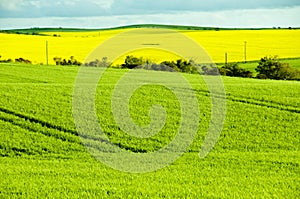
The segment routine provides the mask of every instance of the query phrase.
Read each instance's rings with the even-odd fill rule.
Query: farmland
[[[200,75],[182,74],[192,87],[199,103],[200,118],[197,134],[186,152],[172,164],[153,172],[138,174],[115,170],[96,160],[82,143],[91,140],[79,138],[72,113],[72,105],[74,85],[80,67],[11,64],[0,64],[0,127],[1,131],[0,142],[0,197],[9,198],[45,197],[52,198],[96,197],[161,198],[194,198],[199,197],[230,198],[236,197],[251,198],[296,198],[299,194],[299,179],[300,101],[300,82],[247,79],[222,77],[226,93],[226,117],[223,130],[213,150],[203,159],[199,159],[199,152],[209,125],[212,107],[210,93]],[[141,80],[151,83],[138,89],[132,95],[129,105],[130,113],[134,122],[142,126],[150,123],[148,112],[152,104],[161,104],[167,114],[166,124],[158,133],[149,138],[141,139],[127,134],[119,129],[112,112],[111,101],[115,87],[119,81],[129,70],[95,68],[87,68],[85,76],[97,72],[104,72],[98,84],[96,94],[96,114],[105,133],[112,143],[128,151],[143,153],[153,152],[166,145],[174,138],[180,117],[179,102],[171,91],[162,86],[151,84],[153,75],[158,79],[169,79],[183,93],[189,93],[188,89],[182,87],[176,80],[174,73],[159,72],[139,70],[130,78],[133,83]],[[65,37],[51,37],[54,41]],[[35,39],[43,36],[29,36]],[[38,61],[43,61],[42,54]],[[123,86],[132,87],[131,83]],[[187,107],[191,110],[196,107]],[[27,35],[17,35],[22,37]]]
[[[156,62],[186,58],[208,64],[212,62],[224,64],[224,53],[228,54],[228,62],[239,62],[240,66],[256,74],[257,60],[264,56],[277,55],[292,67],[300,69],[299,53],[300,47],[300,29],[283,29],[241,30],[170,26],[166,27],[129,26],[125,28],[115,28],[103,30],[58,29],[37,29],[5,31],[0,32],[0,51],[1,59],[25,58],[31,60],[34,64],[8,63],[0,63],[0,198],[175,198],[297,198],[299,194],[300,88],[300,81],[263,80],[247,78],[204,76],[196,74],[97,67],[55,66],[54,57],[69,58],[73,56],[81,62],[94,60],[106,57],[116,65],[123,64],[126,55],[132,55]],[[199,156],[205,147],[205,142],[212,143],[210,129],[218,129],[221,123],[222,129],[220,135],[214,134],[216,138],[213,149],[205,157]],[[46,40],[48,44],[49,65],[46,64]],[[226,102],[222,108],[214,109],[221,102]],[[247,50],[246,57],[248,63],[243,63],[245,58],[245,41]],[[204,51],[200,53],[195,46],[201,46]],[[211,88],[221,87],[218,91]],[[160,28],[172,28],[167,30]],[[97,126],[93,125],[96,120]]]
[[[180,29],[176,31],[195,41],[205,49],[212,58],[214,62],[220,63],[224,63],[225,52],[227,53],[229,62],[244,61],[245,58],[244,53],[245,41],[247,50],[246,57],[247,61],[258,60],[263,56],[277,55],[281,58],[290,58],[299,57],[300,43],[300,29],[289,29],[240,30],[194,30]],[[56,29],[53,30],[49,29],[44,30],[38,35],[14,34],[0,33],[0,54],[3,59],[13,59],[21,57],[31,60],[34,64],[46,63],[45,52],[45,44],[48,40],[49,56],[49,63],[54,64],[53,58],[56,57],[68,58],[72,55],[82,63],[92,50],[108,39],[127,31],[133,30],[133,28],[127,29],[95,30],[79,30],[67,31]],[[159,53],[154,54],[149,51],[137,51],[134,55],[156,60],[157,61],[170,60],[174,59],[174,55]],[[147,32],[150,28],[140,28],[141,32]],[[101,55],[104,57],[110,57],[109,51],[108,54]],[[196,57],[192,55],[188,58],[192,59]],[[112,49],[119,46],[111,46]]]

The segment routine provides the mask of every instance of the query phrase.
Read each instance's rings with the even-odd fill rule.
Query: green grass
[[[148,173],[140,174],[126,173],[114,170],[97,161],[82,144],[91,138],[79,139],[72,115],[72,100],[74,83],[78,71],[78,67],[41,66],[14,64],[0,64],[0,198],[80,198],[84,197],[111,198],[232,198],[295,198],[299,195],[299,179],[300,101],[300,82],[247,79],[223,77],[226,93],[227,104],[226,119],[222,133],[212,152],[202,160],[198,157],[210,120],[211,110],[210,93],[199,75],[182,74],[191,84],[199,101],[200,119],[198,133],[187,152],[175,162],[163,169]],[[137,124],[146,125],[150,122],[148,112],[152,104],[160,103],[169,115],[166,124],[160,132],[149,138],[143,139],[133,137],[120,130],[111,112],[111,97],[115,85],[128,70],[110,69],[104,72],[96,93],[96,113],[103,129],[113,143],[128,151],[146,153],[157,150],[170,142],[175,136],[180,114],[177,100],[170,90],[158,85],[145,86],[137,90],[132,96],[130,103],[131,116]],[[139,71],[132,78],[133,82],[140,80],[150,82],[152,76],[174,79],[174,73]],[[85,74],[93,73],[104,69],[90,68]],[[177,81],[174,86],[181,88]],[[188,91],[182,88],[183,93]]]

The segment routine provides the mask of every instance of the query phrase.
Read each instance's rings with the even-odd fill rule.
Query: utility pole
[[[228,60],[228,55],[226,51],[225,56],[225,66],[227,66]]]
[[[46,65],[48,65],[48,41],[46,41]]]
[[[245,41],[244,44],[244,60],[246,64],[247,61],[247,41]]]

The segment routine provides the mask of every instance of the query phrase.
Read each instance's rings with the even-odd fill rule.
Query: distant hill
[[[277,28],[231,28],[211,27],[192,26],[174,25],[154,24],[137,24],[135,25],[130,25],[122,26],[107,28],[92,29],[74,28],[65,28],[61,27],[55,28],[42,28],[36,27],[25,29],[15,29],[1,30],[1,32],[10,33],[24,34],[39,35],[43,35],[43,32],[79,32],[107,30],[121,29],[138,28],[162,28],[166,29],[187,30],[237,30],[254,30],[275,29],[279,29]],[[300,27],[295,27],[297,28],[288,27],[290,28],[280,28],[283,29],[300,29]]]

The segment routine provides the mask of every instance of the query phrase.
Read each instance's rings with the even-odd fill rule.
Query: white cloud
[[[54,2],[55,4],[60,5],[64,5],[71,6],[75,5],[80,1],[78,0],[69,0],[61,1],[62,0]]]
[[[17,18],[1,19],[0,22],[0,29],[22,28],[39,27],[64,27],[87,28],[104,28],[127,25],[133,24],[150,23],[166,24],[187,25],[204,26],[242,28],[244,27],[253,28],[267,27],[272,28],[273,26],[288,27],[300,27],[300,5],[299,7],[280,9],[273,9],[269,10],[267,9],[245,10],[225,11],[205,12],[181,12],[161,14],[130,15],[109,16],[91,17],[57,17],[35,18],[25,18],[21,19]]]
[[[28,2],[30,5],[40,9],[41,7],[42,9],[42,2],[38,0],[30,0],[32,1],[28,1]]]
[[[213,0],[209,1],[199,0],[153,0],[155,1],[147,0],[116,0],[118,1],[110,0],[0,0],[0,18],[18,18],[55,17],[73,17],[96,16],[139,15],[169,13],[182,11],[193,12],[210,12],[230,10],[253,9],[273,9],[300,6],[300,0],[253,0],[249,1],[231,0]]]
[[[19,11],[28,8],[35,8],[40,9],[48,5],[52,5],[50,3],[53,1],[45,0],[44,1],[38,0],[1,0],[0,3],[0,8],[4,10],[15,11]],[[29,12],[28,14],[30,14]],[[53,6],[53,3],[52,4]]]
[[[114,2],[114,0],[90,0],[90,3],[92,3],[103,9],[107,10],[111,9]]]
[[[24,0],[1,0],[0,3],[0,8],[3,9],[9,10],[12,11],[20,9],[21,6],[24,5]]]

